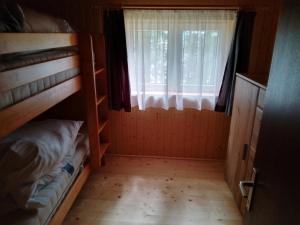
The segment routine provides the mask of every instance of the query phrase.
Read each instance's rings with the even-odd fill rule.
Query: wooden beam
[[[6,54],[10,53],[27,51],[40,50],[46,49],[63,47],[72,46],[78,45],[78,39],[77,34],[73,33],[0,33],[0,54]]]
[[[59,102],[73,94],[81,89],[81,76],[77,76],[73,78],[60,84],[55,86],[12,106],[4,109],[0,111],[0,139],[4,137],[16,129],[40,114],[53,106]]]
[[[36,64],[15,69],[6,71],[0,73],[1,80],[0,85],[0,90],[1,92],[12,89],[19,86],[26,84],[39,79],[44,78],[49,76],[72,68],[79,67],[79,56],[72,56],[63,58],[42,63]]]

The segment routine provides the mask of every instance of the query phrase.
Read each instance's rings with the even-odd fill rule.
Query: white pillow
[[[57,120],[45,120],[47,121],[34,122],[24,126],[7,137],[0,142],[0,198],[8,196],[12,197],[19,207],[25,209],[29,208],[28,201],[35,193],[39,184],[39,179],[47,174],[63,160],[67,154],[73,154],[75,150],[75,140],[79,130],[83,122],[79,121]]]
[[[24,27],[23,32],[28,32],[49,33],[58,33],[56,32],[63,33],[69,33],[74,32],[74,31],[70,25],[66,20],[58,18],[55,17],[44,13],[41,13],[25,6],[21,6],[23,10],[24,16]]]

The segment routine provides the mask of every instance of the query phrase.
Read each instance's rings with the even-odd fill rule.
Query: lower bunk
[[[79,129],[81,122],[75,121],[47,120],[43,126],[44,121],[40,122],[34,122],[30,125],[26,125],[0,142],[0,160],[12,159],[11,151],[18,155],[27,154],[22,151],[21,147],[17,146],[17,151],[15,144],[21,141],[31,142],[37,139],[44,141],[45,138],[51,140],[45,136],[50,133],[41,134],[41,130],[52,123],[50,130],[55,135],[59,135],[58,139],[64,139],[62,142],[71,141],[70,135],[77,133],[72,143],[62,143],[62,148],[69,147],[71,150],[74,146],[74,151],[68,151],[62,159],[45,174],[39,174],[39,180],[32,180],[33,177],[37,177],[37,175],[27,175],[31,178],[25,179],[19,183],[17,181],[13,182],[3,177],[0,182],[12,187],[12,191],[3,191],[0,194],[2,209],[1,224],[20,225],[57,225],[62,223],[64,218],[86,180],[91,170],[88,163],[89,147],[88,135],[85,128]],[[27,195],[26,201],[24,201],[24,194],[28,190],[21,185],[26,186],[31,179],[30,189],[32,189],[30,195]],[[12,166],[14,171],[18,171],[22,175],[26,174],[23,164],[22,169],[18,170],[17,166]],[[36,142],[39,147],[39,151],[34,152],[38,154],[42,153],[43,143]],[[68,127],[61,128],[61,127],[56,128],[55,123],[60,124],[57,126],[64,126],[65,123]],[[51,160],[56,157],[52,156],[57,152],[49,154]],[[33,157],[32,151],[29,156],[26,156],[27,159]],[[33,131],[37,125],[39,127],[37,131]],[[4,169],[13,171],[4,165]],[[32,163],[28,163],[28,167],[32,167]],[[43,171],[40,164],[38,170]],[[48,150],[52,150],[52,147],[46,148]],[[51,163],[49,160],[45,165]],[[26,132],[26,136],[21,136]],[[7,164],[12,164],[15,162],[11,162]],[[22,193],[13,193],[17,191]],[[27,147],[26,151],[30,152]],[[75,131],[78,128],[78,133]],[[51,143],[46,144],[53,145]]]

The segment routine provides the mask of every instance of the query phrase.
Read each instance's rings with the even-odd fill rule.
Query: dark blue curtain
[[[108,74],[110,108],[114,110],[120,110],[124,109],[125,111],[130,112],[131,110],[130,95],[130,88],[127,57],[126,39],[124,17],[123,10],[119,9],[113,9],[109,10],[104,10],[104,31],[106,43],[107,72]]]
[[[234,94],[235,84],[235,76],[237,72],[242,73],[247,73],[249,64],[249,60],[251,48],[252,36],[256,12],[247,12],[239,11],[237,17],[237,23],[233,41],[231,47],[226,66],[224,74],[223,80],[218,99],[215,109],[215,111],[220,112],[224,112],[228,115],[231,115]]]

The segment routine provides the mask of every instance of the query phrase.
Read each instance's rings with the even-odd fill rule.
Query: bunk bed
[[[17,128],[21,126],[48,109],[81,89],[81,76],[78,74],[70,79],[64,80],[58,84],[40,91],[33,95],[19,96],[20,101],[15,102],[3,99],[11,99],[5,96],[13,95],[17,88],[21,88],[27,84],[33,86],[32,82],[39,82],[43,79],[55,75],[59,78],[60,72],[79,67],[79,55],[73,55],[57,59],[11,69],[0,72],[0,89],[2,100],[0,115],[0,138],[2,138]],[[31,33],[0,33],[0,54],[11,54],[19,52],[50,49],[63,47],[74,46],[78,45],[78,38],[76,34],[70,33],[63,34]]]
[[[82,89],[82,77],[80,73],[79,41],[79,37],[77,33],[62,33],[58,32],[54,33],[25,33],[10,32],[6,33],[0,33],[0,123],[0,141],[5,140],[9,135],[14,134],[20,130],[25,129],[30,121],[65,99],[76,93]],[[19,210],[0,217],[1,223],[8,224],[36,224],[43,225],[47,224],[56,225],[61,224],[64,218],[89,175],[91,171],[91,166],[86,158],[89,146],[85,145],[85,152],[83,155],[82,145],[78,144],[75,151],[79,154],[74,154],[72,162],[75,166],[71,176],[63,176],[57,177],[56,182],[52,183],[45,189],[43,194],[47,196],[49,200],[49,204],[45,207],[33,211]],[[86,134],[83,141],[85,144],[88,137]]]

